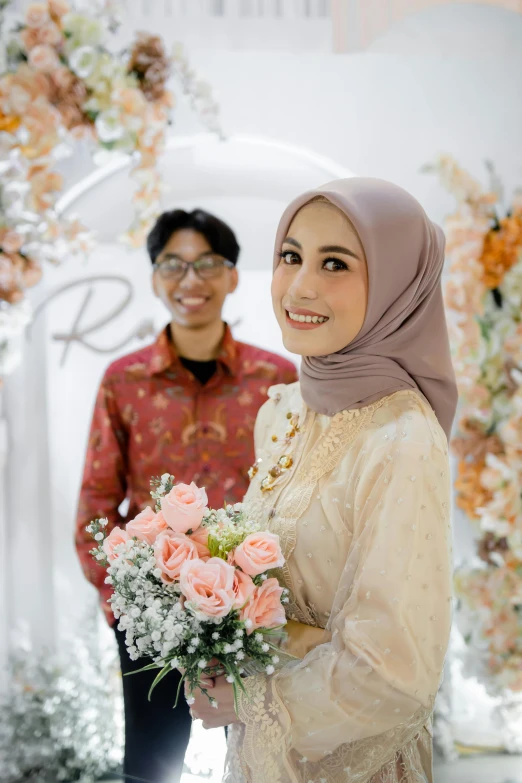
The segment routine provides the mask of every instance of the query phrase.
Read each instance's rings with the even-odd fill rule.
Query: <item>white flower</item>
[[[153,642],[157,642],[161,640],[161,634],[160,632],[156,630],[157,631],[153,631],[151,635],[151,638]]]
[[[95,556],[97,560],[101,560],[105,559],[105,555],[106,556],[104,552],[100,553],[97,553],[96,556]]]
[[[236,661],[244,660],[245,654],[242,650],[239,650],[236,654]]]
[[[198,662],[198,667],[201,669],[203,669],[207,666],[207,662],[203,659]]]
[[[235,633],[236,637],[242,637],[244,635],[244,631],[241,629],[237,629]]]
[[[187,648],[187,652],[190,654],[193,654],[195,652],[196,648],[192,646],[190,646]]]
[[[216,709],[218,708],[218,704],[217,700],[213,699],[211,699],[210,702],[211,706]]]
[[[91,524],[90,524],[85,528],[88,533],[92,533],[93,532],[93,528]]]
[[[218,632],[214,632],[212,635],[212,639],[217,641],[220,637],[220,634]]]
[[[72,71],[81,79],[85,79],[91,75],[94,70],[98,59],[98,55],[95,49],[91,46],[81,46],[73,51],[69,59],[69,64]]]
[[[173,669],[175,668],[179,668],[180,663],[179,659],[175,658],[173,658],[170,663],[170,664]]]
[[[256,634],[255,632],[255,641],[259,643],[262,643],[264,639],[263,635],[261,633],[257,632]]]
[[[245,626],[248,630],[249,629],[253,626],[253,621],[249,618],[248,617],[245,621]],[[256,640],[258,641],[262,641],[263,637],[261,634],[256,634]],[[261,638],[257,639],[258,635]]]
[[[234,683],[234,676],[229,674],[229,675],[226,676],[226,681],[230,684]]]
[[[94,539],[97,541],[102,541],[104,538],[104,534],[101,532],[97,532],[99,533],[95,534]]]
[[[234,647],[237,649],[241,649],[243,646],[243,642],[241,639],[237,639],[235,643],[234,642]]]
[[[239,512],[241,512],[243,508],[243,504],[241,503],[236,503],[234,506],[234,511]]]
[[[279,660],[279,656],[275,655],[272,658],[272,662],[275,664],[279,663],[280,659]]]
[[[164,485],[168,483],[171,477],[170,474],[166,473],[164,473],[161,477],[161,483]]]
[[[160,568],[155,568],[153,572],[153,574],[157,579],[161,578],[161,575],[162,573]]]
[[[111,576],[107,576],[104,581],[105,584],[112,585],[112,578]]]
[[[265,643],[262,644],[262,648],[263,652],[267,652],[271,649],[270,648],[269,644],[265,642]]]
[[[129,612],[130,616],[136,619],[137,618],[140,616],[140,612],[139,608],[135,607],[132,607]]]
[[[195,703],[195,699],[192,695],[186,697],[186,701],[189,706],[194,704]]]
[[[267,574],[262,574],[260,578],[261,578],[262,581],[266,581],[268,578]]]
[[[190,640],[192,646],[196,647],[199,645],[200,641],[201,640],[197,637],[195,637]]]
[[[99,524],[103,527],[106,527],[108,524],[108,520],[107,518],[103,518],[99,520]]]
[[[104,29],[102,23],[98,20],[89,16],[85,16],[79,13],[71,12],[62,17],[62,26],[64,31],[68,33],[73,46],[83,45],[88,46],[99,46],[102,42],[104,35]]]
[[[121,115],[119,110],[115,108],[111,108],[100,113],[95,120],[95,125],[100,141],[107,143],[118,141],[122,139],[125,130],[121,122]]]
[[[269,675],[273,674],[275,670],[274,666],[272,665],[268,665],[266,668],[266,673]]]
[[[231,653],[233,650],[232,645],[226,643],[223,649],[225,653]]]

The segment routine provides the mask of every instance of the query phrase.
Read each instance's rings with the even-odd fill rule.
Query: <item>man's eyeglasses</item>
[[[192,262],[185,261],[175,256],[166,256],[162,261],[154,263],[154,267],[163,279],[170,280],[181,281],[185,276],[191,267],[197,276],[204,280],[216,278],[220,276],[225,268],[231,269],[235,266],[233,262],[218,256],[203,256]]]

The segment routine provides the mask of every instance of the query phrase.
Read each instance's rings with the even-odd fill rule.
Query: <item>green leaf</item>
[[[170,662],[164,666],[164,667],[159,673],[153,682],[150,688],[148,695],[148,700],[151,701],[151,696],[154,689],[159,682],[168,674],[171,669]]]

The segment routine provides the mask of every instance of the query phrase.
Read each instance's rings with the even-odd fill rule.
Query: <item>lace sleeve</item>
[[[289,664],[271,678],[259,676],[247,680],[247,695],[241,696],[239,713],[244,729],[243,757],[253,781],[302,781],[304,768],[310,764],[310,774],[340,763],[351,773],[350,781],[366,781],[420,732],[431,713],[442,671],[451,622],[451,566],[449,520],[449,472],[447,455],[431,437],[411,439],[398,443],[386,436],[360,460],[358,474],[348,478],[346,508],[353,508],[353,542],[335,599],[330,622],[332,641],[318,646],[298,662]]]

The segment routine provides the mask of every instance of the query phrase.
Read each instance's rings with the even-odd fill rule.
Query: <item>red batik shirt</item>
[[[275,354],[235,341],[227,326],[215,374],[204,386],[182,365],[169,339],[167,326],[154,344],[121,358],[110,365],[102,381],[96,401],[90,433],[77,517],[76,536],[77,551],[86,577],[100,592],[103,607],[110,622],[115,622],[107,600],[111,593],[110,587],[104,584],[106,573],[88,554],[94,543],[85,528],[92,519],[106,517],[109,523],[107,531],[132,519],[147,505],[154,505],[150,495],[150,479],[167,472],[175,476],[176,482],[195,483],[206,488],[210,507],[222,507],[224,502],[240,502],[248,487],[248,470],[254,461],[253,429],[258,410],[267,398],[267,388],[278,383],[293,383],[297,377],[294,365]],[[118,509],[126,497],[129,502],[128,512],[123,518]]]

